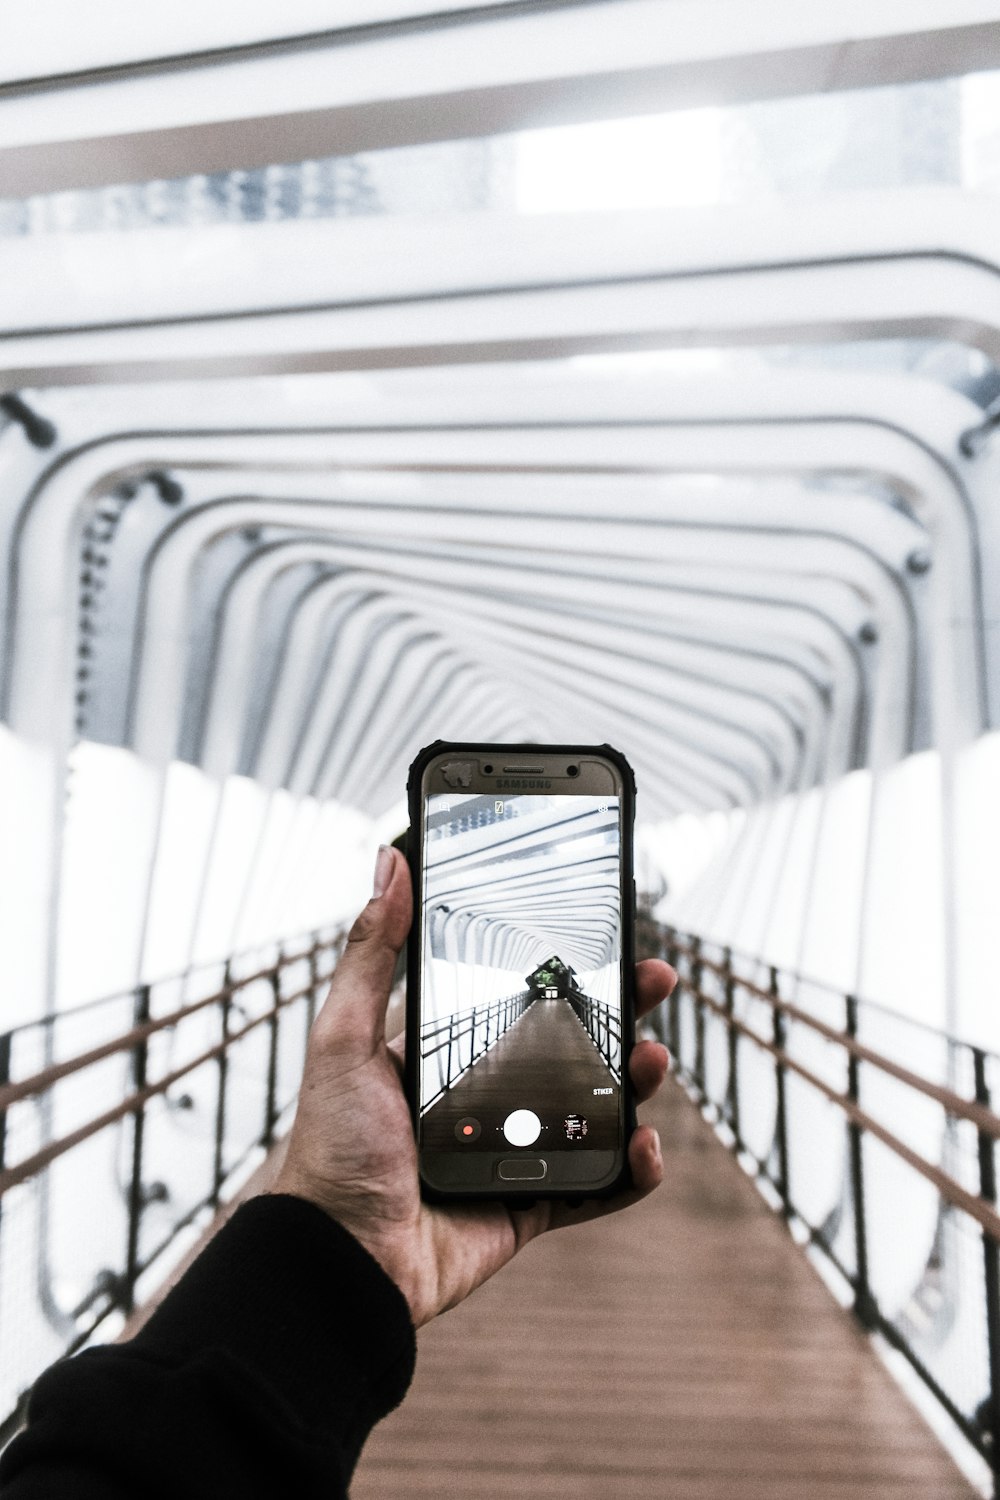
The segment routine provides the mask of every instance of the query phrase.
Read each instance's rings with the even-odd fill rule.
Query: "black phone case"
[[[626,1152],[636,1125],[635,1102],[627,1062],[635,1041],[635,888],[633,854],[636,787],[633,769],[622,753],[608,744],[590,746],[526,743],[468,743],[439,740],[421,749],[410,766],[407,784],[409,827],[406,844],[413,894],[414,912],[407,947],[405,1087],[415,1136],[418,1122],[418,1054],[422,924],[420,878],[421,778],[428,762],[445,751],[460,754],[527,754],[537,752],[573,755],[598,754],[613,762],[622,775],[622,894],[623,898],[622,929],[623,991],[622,996],[622,1086],[624,1133],[622,1169],[617,1178],[599,1190],[568,1191],[535,1189],[528,1191],[448,1192],[437,1189],[420,1179],[422,1197],[429,1202],[464,1202],[487,1201],[526,1206],[541,1198],[572,1202],[608,1197],[633,1184]]]

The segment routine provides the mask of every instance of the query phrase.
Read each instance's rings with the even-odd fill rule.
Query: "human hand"
[[[409,871],[402,854],[387,848],[380,851],[373,897],[355,922],[311,1034],[297,1112],[285,1158],[271,1191],[304,1197],[329,1213],[374,1256],[405,1294],[416,1327],[457,1304],[540,1233],[622,1209],[651,1193],[663,1178],[658,1133],[647,1124],[637,1127],[627,1152],[634,1186],[612,1197],[572,1205],[546,1200],[521,1209],[498,1204],[430,1205],[421,1200],[411,1115],[403,1089],[403,1040],[385,1041],[385,1016],[396,959],[410,926],[412,905]],[[657,1042],[641,1041],[631,1050],[629,1068],[636,1099],[642,1103],[658,1091],[668,1068],[667,1050]],[[674,970],[659,960],[637,964],[637,1014],[653,1009],[677,983]]]

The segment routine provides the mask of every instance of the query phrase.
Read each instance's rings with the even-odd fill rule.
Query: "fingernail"
[[[378,899],[383,895],[390,882],[394,864],[393,850],[388,846],[382,845],[379,849],[375,867],[374,876],[373,899]]]
[[[662,1149],[658,1131],[654,1135],[654,1153],[657,1163],[662,1166]]]

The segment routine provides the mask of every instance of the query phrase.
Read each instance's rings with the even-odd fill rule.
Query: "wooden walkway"
[[[546,1236],[460,1307],[420,1331],[417,1376],[407,1400],[371,1436],[352,1486],[352,1500],[558,1500],[893,1500],[971,1500],[975,1494],[883,1368],[850,1315],[838,1307],[801,1251],[672,1079],[660,1099],[643,1113],[661,1128],[668,1181],[651,1199],[615,1218]]]
[[[474,1064],[422,1118],[422,1138],[427,1147],[455,1151],[455,1127],[462,1117],[481,1118],[484,1132],[474,1149],[492,1151],[507,1147],[500,1133],[503,1120],[516,1108],[533,1109],[543,1123],[538,1151],[554,1143],[566,1144],[562,1121],[569,1113],[578,1113],[588,1120],[587,1150],[615,1149],[619,1134],[617,1085],[613,1096],[595,1095],[595,1090],[615,1085],[613,1076],[567,999],[535,1000],[478,1062]]]

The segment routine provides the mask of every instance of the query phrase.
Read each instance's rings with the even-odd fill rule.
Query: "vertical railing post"
[[[738,1046],[739,1036],[735,1026],[735,981],[732,969],[732,950],[727,946],[724,950],[724,999],[727,1023],[728,1070],[726,1105],[729,1126],[733,1133],[736,1151],[742,1150],[738,1072]]]
[[[0,1037],[0,1090],[10,1082],[12,1049],[12,1037],[10,1033],[2,1033]],[[0,1174],[6,1168],[6,1148],[7,1114],[6,1109],[0,1109]],[[3,1201],[0,1197],[0,1225],[2,1225]]]
[[[221,1187],[224,1177],[224,1147],[226,1116],[226,1105],[229,1063],[229,1032],[232,1003],[232,985],[231,960],[227,958],[224,971],[221,1007],[221,1034],[222,1050],[218,1056],[217,1087],[213,1168],[212,1205],[218,1207]]]
[[[867,1224],[865,1200],[863,1162],[863,1130],[855,1121],[849,1121],[848,1128],[850,1171],[855,1241],[855,1314],[868,1328],[876,1325],[877,1309],[870,1289],[867,1250]],[[860,1100],[860,1072],[859,1059],[853,1051],[848,1050],[848,1098],[856,1106]],[[858,1036],[858,1002],[855,996],[849,994],[846,998],[846,1035],[851,1042]]]
[[[701,938],[695,935],[692,940],[693,955],[690,961],[691,985],[692,998],[695,1005],[695,1044],[694,1077],[696,1085],[703,1099],[707,1099],[706,1086],[705,1049],[705,1011],[701,996],[703,977],[703,966],[701,956]]]
[[[448,1044],[446,1070],[446,1080],[445,1089],[450,1088],[452,1080],[452,1056],[454,1033],[454,1012],[449,1018]]]
[[[135,1288],[139,1273],[139,1248],[141,1221],[145,1200],[143,1177],[143,1161],[145,1106],[141,1101],[133,1111],[132,1157],[128,1202],[126,1261],[121,1300],[125,1313],[129,1314],[135,1309]],[[145,1089],[147,1081],[148,1039],[144,1037],[132,1047],[132,1087],[135,1094]],[[144,1025],[150,1018],[150,986],[142,985],[136,992],[132,1024],[137,1027]]]
[[[682,984],[678,977],[678,982],[668,1002],[670,1007],[669,1018],[669,1049],[677,1069],[682,1068],[681,1048],[680,1003]],[[675,929],[667,926],[666,933],[666,960],[677,973],[679,957]]]
[[[990,1391],[988,1405],[991,1441],[989,1455],[994,1472],[994,1494],[1000,1493],[1000,1247],[984,1228],[983,1241]],[[992,1205],[997,1198],[994,1139],[983,1130],[978,1130],[978,1152],[981,1196]],[[989,1108],[991,1101],[986,1070],[986,1056],[980,1048],[973,1048],[976,1102]]]
[[[265,1148],[273,1145],[274,1131],[277,1115],[276,1102],[280,1004],[281,994],[281,967],[279,954],[279,961],[271,971],[269,980],[272,993],[272,1013],[269,1019],[269,1047],[264,1125],[261,1143]]]
[[[776,1111],[775,1138],[778,1154],[778,1189],[782,1203],[782,1211],[786,1217],[790,1216],[789,1174],[786,1088],[786,1069],[781,1056],[786,1046],[786,1034],[785,1017],[778,1004],[780,998],[777,967],[771,966],[769,991],[772,999],[773,1031],[773,1042],[778,1055],[775,1060],[776,1092]]]

